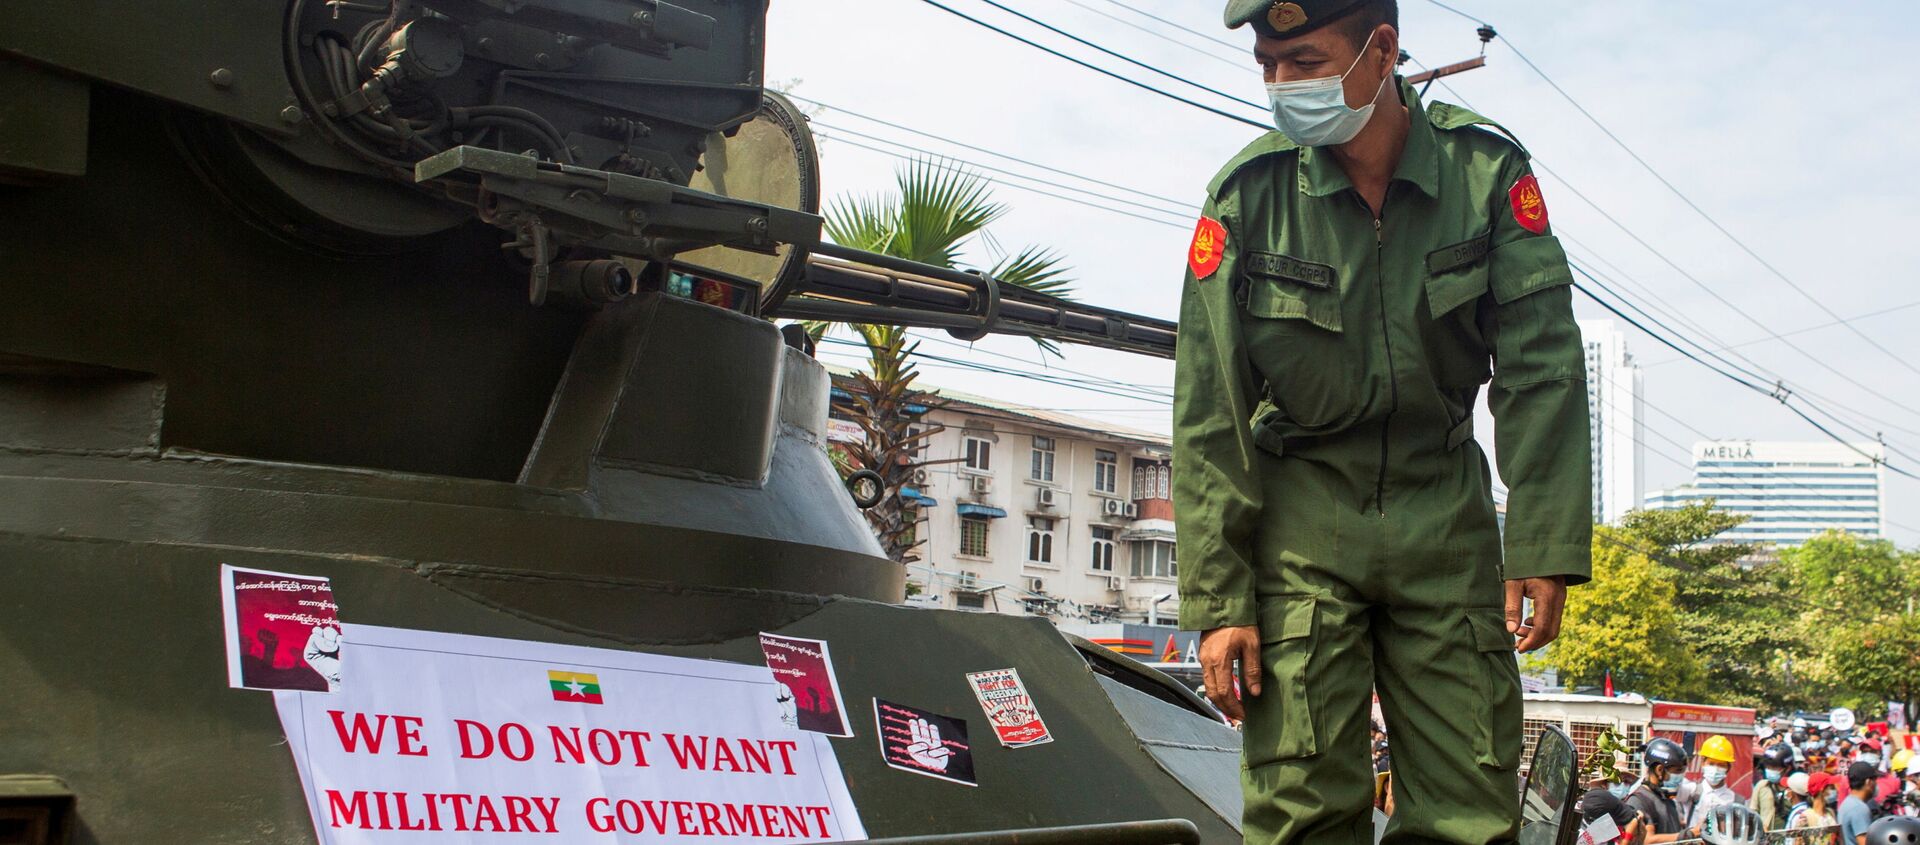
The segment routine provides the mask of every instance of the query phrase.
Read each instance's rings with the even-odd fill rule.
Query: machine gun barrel
[[[973,341],[992,333],[1021,335],[1171,358],[1177,335],[1176,322],[1074,302],[1000,281],[983,273],[954,270],[826,243],[811,244],[805,269],[788,289],[774,289],[762,312],[768,317],[859,322],[944,329],[957,338]]]

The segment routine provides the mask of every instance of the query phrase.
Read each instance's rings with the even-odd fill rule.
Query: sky
[[[1555,231],[1576,261],[1689,338],[1734,349],[1720,354],[1841,418],[1868,437],[1813,414],[1852,441],[1884,434],[1892,467],[1920,472],[1920,145],[1912,141],[1920,123],[1907,80],[1907,37],[1920,23],[1920,5],[1904,2],[1762,4],[1729,2],[1451,0],[1447,4],[1498,29],[1484,68],[1449,77],[1426,98],[1470,105],[1519,136],[1533,156]],[[961,258],[976,265],[1036,243],[1057,251],[1071,269],[1075,299],[1161,318],[1176,317],[1186,249],[1206,181],[1260,130],[1141,90],[981,28],[922,0],[771,0],[767,29],[766,79],[805,99],[820,140],[823,190],[828,200],[890,191],[900,157],[917,155],[894,142],[1107,195],[1099,199],[980,169],[1007,212]],[[1091,42],[1247,101],[1265,102],[1249,31],[1220,27],[1221,0],[995,0]],[[1699,439],[1820,440],[1825,436],[1771,398],[1741,387],[1621,323],[1644,374],[1646,490],[1689,481],[1691,447]],[[995,336],[970,346],[928,330],[921,351],[1004,368],[1070,370],[1171,395],[1172,361],[1068,345],[1063,358],[1046,359],[1028,339]],[[1168,406],[925,360],[922,382],[1166,433]],[[1444,65],[1481,54],[1475,23],[1428,0],[1401,0],[1402,47],[1423,65]],[[1127,65],[976,0],[939,2],[1059,50],[1257,121],[1270,115]],[[1884,493],[1890,536],[1905,547],[1920,545],[1920,483],[1889,472]],[[1579,318],[1613,318],[1588,298],[1574,296]],[[823,359],[853,364],[852,348],[828,346]],[[1070,173],[1049,172],[955,144],[968,145]],[[934,137],[879,124],[875,117]]]

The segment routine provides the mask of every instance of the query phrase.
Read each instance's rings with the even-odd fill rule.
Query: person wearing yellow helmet
[[[1697,756],[1701,758],[1701,792],[1694,803],[1688,824],[1689,830],[1696,836],[1701,835],[1702,824],[1714,808],[1722,805],[1742,803],[1742,799],[1728,784],[1728,776],[1736,758],[1734,747],[1731,741],[1722,735],[1714,735],[1707,738],[1701,745]]]

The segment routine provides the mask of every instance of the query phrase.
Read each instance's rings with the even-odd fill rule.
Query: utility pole
[[[1434,68],[1406,77],[1408,83],[1418,85],[1429,85],[1435,80],[1485,66],[1485,47],[1498,33],[1491,27],[1484,24],[1477,28],[1476,33],[1481,41],[1481,55],[1470,59]],[[1412,57],[1402,50],[1400,60],[1403,63]],[[1421,92],[1424,97],[1425,88]]]

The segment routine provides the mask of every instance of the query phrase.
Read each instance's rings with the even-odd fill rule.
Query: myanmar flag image
[[[553,698],[558,701],[594,704],[602,704],[603,700],[597,676],[590,674],[553,670],[549,670],[548,674]]]

